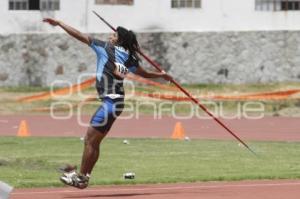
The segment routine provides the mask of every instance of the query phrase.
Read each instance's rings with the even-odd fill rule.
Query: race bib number
[[[115,75],[124,79],[128,73],[129,71],[127,67],[122,64],[118,63],[115,62],[115,69],[114,71]]]

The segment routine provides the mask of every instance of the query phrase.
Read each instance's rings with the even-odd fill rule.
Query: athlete
[[[95,51],[97,58],[96,81],[96,88],[100,99],[102,99],[102,104],[97,110],[90,120],[90,125],[85,136],[84,148],[80,170],[80,172],[76,172],[76,167],[70,165],[63,169],[63,173],[60,179],[64,184],[76,187],[82,189],[86,188],[88,185],[91,173],[99,157],[99,150],[101,142],[108,133],[114,122],[121,113],[124,106],[124,95],[123,80],[130,71],[145,78],[163,78],[169,82],[172,78],[164,72],[152,72],[144,70],[139,64],[140,59],[137,54],[139,47],[136,36],[133,32],[122,27],[118,27],[116,33],[110,34],[108,43],[91,37],[58,20],[50,18],[45,18],[43,21],[53,26],[58,26],[67,32],[68,34],[91,47]]]

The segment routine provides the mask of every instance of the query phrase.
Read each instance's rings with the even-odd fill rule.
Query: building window
[[[29,9],[28,4],[28,0],[9,0],[9,10],[27,10]]]
[[[99,4],[110,5],[133,5],[134,1],[135,0],[95,0],[95,4]]]
[[[40,10],[59,10],[60,8],[60,4],[59,0],[40,0]]]
[[[201,8],[201,0],[171,0],[171,8]]]
[[[256,0],[255,5],[255,9],[259,11],[291,11],[300,10],[300,0]]]
[[[9,0],[9,10],[59,10],[60,4],[60,0]]]

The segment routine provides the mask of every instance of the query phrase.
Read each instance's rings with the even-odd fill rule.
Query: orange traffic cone
[[[183,126],[181,122],[177,122],[176,124],[171,138],[174,139],[179,139],[181,140],[185,138],[185,132]]]
[[[30,135],[30,134],[27,122],[25,121],[27,120],[22,120],[19,127],[17,135],[19,137],[29,137]]]

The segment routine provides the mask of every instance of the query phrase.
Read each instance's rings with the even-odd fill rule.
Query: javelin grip
[[[204,111],[210,116],[220,125],[229,133],[235,138],[249,150],[252,154],[257,155],[250,147],[231,130],[223,123],[211,113],[209,112],[205,106],[204,106],[195,98],[188,92],[182,87],[181,87],[172,77],[171,82],[175,85],[188,97],[195,103]],[[159,71],[161,72],[163,71],[159,65],[153,61],[147,56],[146,56],[139,48],[138,53],[143,57],[153,66]],[[116,32],[116,29],[98,14],[97,12],[93,11],[94,14],[115,32]]]

